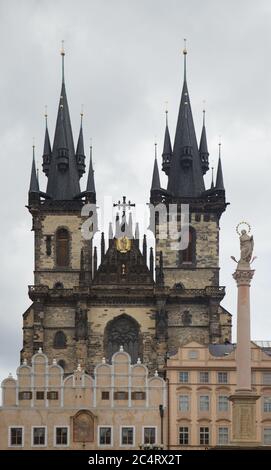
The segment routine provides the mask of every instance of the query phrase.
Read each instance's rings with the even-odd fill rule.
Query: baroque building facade
[[[148,368],[139,361],[132,366],[130,356],[122,350],[113,354],[111,364],[104,361],[94,367],[93,376],[87,375],[79,364],[73,374],[65,377],[62,367],[54,360],[50,364],[46,355],[40,349],[33,357],[30,364],[24,362],[17,370],[17,379],[9,376],[2,383],[3,406],[0,411],[0,449],[44,449],[105,450],[120,449],[118,450],[135,449],[146,446],[161,448],[161,439],[166,438],[166,426],[160,417],[159,408],[166,409],[166,382],[156,373],[150,377]]]
[[[201,449],[219,446],[228,446],[232,444],[234,423],[233,418],[233,407],[231,397],[236,393],[237,377],[236,344],[216,344],[204,345],[193,341],[179,348],[178,352],[167,361],[167,377],[169,382],[168,405],[169,434],[167,438],[171,449]],[[252,392],[258,396],[255,412],[256,440],[259,446],[271,446],[271,341],[251,342],[250,346],[251,362]],[[249,436],[249,429],[251,417],[247,410],[237,423],[245,437]],[[243,446],[247,444],[244,439]]]
[[[28,208],[32,216],[35,252],[34,284],[28,288],[31,304],[23,316],[23,347],[20,360],[30,362],[33,355],[41,348],[51,362],[55,359],[67,375],[73,373],[79,362],[89,374],[104,358],[110,363],[112,356],[122,345],[134,364],[139,358],[153,372],[163,373],[167,356],[177,352],[179,346],[193,340],[205,344],[231,341],[231,315],[220,305],[226,290],[219,282],[219,218],[227,206],[220,156],[217,171],[216,183],[212,182],[210,190],[205,188],[204,175],[209,169],[205,117],[199,146],[196,136],[186,77],[186,49],[184,55],[184,79],[173,149],[167,121],[165,130],[162,167],[168,178],[167,189],[161,187],[157,159],[155,155],[149,202],[154,209],[152,215],[155,248],[148,251],[146,235],[140,239],[138,224],[133,227],[130,203],[120,203],[114,224],[110,224],[108,239],[101,233],[100,250],[93,244],[93,237],[82,237],[82,228],[91,215],[89,231],[93,235],[98,229],[94,173],[90,157],[86,190],[81,191],[80,180],[86,169],[82,120],[76,149],[74,143],[64,77],[64,51],[62,51],[62,81],[53,146],[51,144],[46,120],[43,160],[43,170],[48,179],[46,191],[41,191],[36,172],[34,154],[29,192]],[[176,224],[178,232],[183,228],[182,209],[184,205],[189,206],[188,245],[185,249],[173,249],[174,241],[171,235]],[[166,216],[160,214],[161,205],[166,209]],[[91,209],[85,212],[86,203]]]

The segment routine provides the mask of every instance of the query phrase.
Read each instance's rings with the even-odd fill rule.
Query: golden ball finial
[[[184,45],[183,54],[186,55],[187,55],[186,41],[188,40],[184,39]]]
[[[64,56],[65,56],[64,44],[64,40],[62,40],[61,43],[62,44],[61,47],[61,55]]]

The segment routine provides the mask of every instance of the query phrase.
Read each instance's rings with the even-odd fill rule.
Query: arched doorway
[[[105,329],[104,342],[104,347],[105,353],[107,360],[111,361],[112,355],[120,349],[120,346],[123,346],[124,350],[131,356],[131,362],[136,363],[138,358],[142,356],[142,342],[140,332],[140,327],[137,321],[128,315],[127,314],[123,314],[110,321],[107,325]]]

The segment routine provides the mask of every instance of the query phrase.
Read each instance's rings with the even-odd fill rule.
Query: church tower
[[[65,53],[62,48],[62,80],[53,145],[51,146],[47,122],[47,113],[45,117],[45,132],[43,156],[43,170],[48,179],[46,192],[40,191],[35,165],[34,148],[30,185],[28,195],[28,208],[32,216],[33,224],[35,254],[34,259],[34,285],[29,287],[29,296],[33,303],[24,315],[24,345],[21,354],[23,359],[29,359],[41,347],[51,360],[56,356],[64,368],[70,362],[76,366],[77,357],[86,354],[84,340],[75,342],[75,312],[83,318],[85,310],[85,302],[79,295],[77,291],[82,283],[82,266],[84,266],[84,282],[91,282],[92,272],[92,240],[85,240],[81,234],[81,226],[84,219],[80,213],[85,202],[92,203],[95,209],[96,196],[92,163],[90,158],[88,179],[86,190],[81,193],[80,180],[85,171],[85,158],[82,122],[83,114],[81,114],[81,123],[77,146],[75,150],[64,76],[64,63]],[[85,330],[84,334],[87,338],[87,322],[85,322]]]
[[[204,343],[213,342],[222,342],[230,339],[230,315],[219,306],[225,294],[225,288],[219,284],[219,223],[221,215],[226,210],[225,190],[223,180],[220,146],[216,183],[211,185],[210,189],[205,188],[204,176],[209,168],[209,156],[206,133],[205,120],[205,110],[203,114],[203,123],[200,142],[198,147],[188,89],[186,71],[187,48],[183,50],[184,58],[184,78],[173,149],[172,149],[167,119],[162,157],[162,169],[169,178],[166,191],[160,187],[159,171],[155,160],[150,197],[150,201],[157,210],[155,216],[156,264],[163,263],[163,285],[170,290],[171,296],[179,305],[178,310],[170,305],[172,300],[167,304],[168,318],[169,350],[171,344],[183,343],[193,339]],[[181,238],[181,227],[187,225],[188,235],[188,246],[184,249],[178,249]],[[159,215],[159,203],[167,206],[167,214],[164,218]],[[185,206],[190,210],[186,221],[183,212]]]

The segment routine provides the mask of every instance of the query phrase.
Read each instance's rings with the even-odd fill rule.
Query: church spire
[[[217,172],[215,189],[225,191],[224,183],[223,179],[223,175],[221,159],[221,142],[219,142],[219,156]]]
[[[82,177],[82,176],[85,172],[85,156],[84,149],[83,130],[82,126],[83,118],[83,108],[80,113],[81,119],[79,134],[76,152],[76,159],[78,171],[80,178]]]
[[[199,151],[201,163],[202,171],[204,175],[209,169],[209,154],[208,150],[206,133],[205,120],[205,109],[203,109],[203,121],[201,137],[200,142]]]
[[[75,156],[73,136],[70,118],[64,78],[64,62],[65,52],[62,44],[61,54],[62,60],[62,83],[55,132],[50,169],[48,173],[47,196],[54,200],[73,200],[80,193],[79,176]]]
[[[196,135],[187,84],[187,50],[185,44],[184,52],[184,79],[175,136],[172,159],[170,169],[168,183],[168,192],[174,197],[198,197],[205,189]],[[189,141],[189,152],[186,159],[185,152]]]
[[[96,203],[96,193],[95,186],[94,173],[92,159],[92,144],[90,147],[90,155],[89,170],[87,183],[86,194],[87,199],[92,203]]]
[[[162,170],[166,173],[167,177],[169,174],[170,166],[172,155],[172,148],[169,130],[168,125],[168,110],[166,110],[166,123],[164,139],[164,143],[162,157]]]
[[[152,182],[151,188],[151,192],[156,191],[161,189],[159,172],[158,168],[157,159],[157,143],[155,143],[155,155],[153,171]]]
[[[51,160],[51,145],[49,136],[47,118],[48,120],[47,107],[46,105],[45,110],[45,136],[44,140],[43,159],[43,163],[42,165],[44,173],[48,176]]]
[[[39,185],[36,168],[35,157],[35,147],[34,142],[32,147],[33,151],[32,164],[30,182],[28,195],[29,205],[33,204],[34,203],[38,203],[40,194]]]

